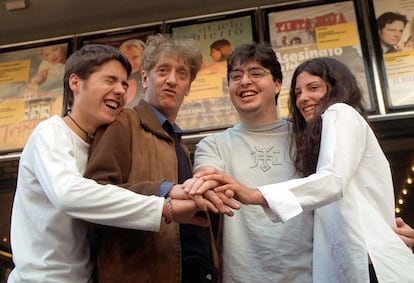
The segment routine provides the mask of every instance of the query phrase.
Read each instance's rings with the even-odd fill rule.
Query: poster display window
[[[168,29],[174,38],[179,39],[195,39],[200,46],[203,58],[203,65],[195,80],[193,81],[189,95],[185,99],[183,104],[180,109],[176,122],[186,133],[226,128],[232,126],[238,121],[237,114],[230,100],[229,95],[227,76],[227,59],[235,47],[244,43],[250,43],[257,40],[257,36],[255,21],[255,13],[248,11],[244,13],[239,13],[206,19],[198,19],[194,24],[194,20],[174,23],[170,24]]]
[[[361,43],[357,17],[354,6],[353,1],[344,1],[318,5],[313,5],[301,7],[290,6],[285,8],[277,7],[265,10],[265,17],[268,39],[276,53],[282,67],[283,77],[283,83],[278,103],[281,116],[288,116],[288,108],[287,104],[292,75],[297,66],[308,59],[323,57],[332,57],[346,64],[351,70],[357,79],[363,91],[363,100],[364,106],[368,112],[375,110],[371,87],[368,81],[369,76],[364,58],[364,51]]]
[[[22,46],[12,49],[0,50],[0,152],[7,152],[21,150],[24,146],[33,129],[42,121],[54,115],[62,115],[63,105],[63,80],[65,63],[68,56],[71,51],[72,44],[70,40],[51,42],[28,46]]]

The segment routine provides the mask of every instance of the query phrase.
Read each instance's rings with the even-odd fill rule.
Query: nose
[[[115,84],[114,90],[115,94],[123,96],[124,95],[128,92],[127,91],[126,83],[121,81]]]
[[[166,83],[170,85],[176,85],[177,83],[177,75],[176,70],[175,72],[174,70],[170,72],[167,77]]]
[[[299,103],[304,102],[302,101],[307,101],[308,99],[308,94],[306,90],[301,90],[299,94],[296,95],[296,102]]]
[[[244,72],[240,81],[240,84],[244,85],[249,84],[253,83],[252,82],[248,74],[248,72]]]

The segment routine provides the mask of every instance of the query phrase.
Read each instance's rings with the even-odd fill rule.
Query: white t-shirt
[[[311,266],[312,260],[313,213],[308,211],[297,216],[284,223],[273,223],[266,215],[262,207],[242,205],[241,209],[235,212],[233,217],[224,216],[223,223],[222,239],[219,243],[222,247],[223,283],[236,282],[312,282]],[[196,146],[194,169],[196,170],[203,166],[211,166],[225,172],[249,187],[255,187],[266,184],[285,181],[296,177],[293,165],[289,156],[289,123],[283,119],[271,123],[253,127],[239,124],[221,133],[206,137]]]
[[[54,116],[36,126],[23,151],[19,164],[18,179],[12,213],[11,230],[11,244],[15,267],[9,277],[8,282],[47,282],[72,283],[91,282],[92,267],[89,256],[89,245],[87,241],[87,224],[84,220],[100,224],[135,229],[159,231],[164,199],[153,196],[143,196],[112,185],[99,185],[94,181],[82,177],[87,163],[89,146],[67,126],[60,117]]]

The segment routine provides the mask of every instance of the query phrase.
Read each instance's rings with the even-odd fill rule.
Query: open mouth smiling
[[[256,95],[256,92],[251,91],[247,91],[245,92],[241,92],[239,96],[242,98],[248,97]]]

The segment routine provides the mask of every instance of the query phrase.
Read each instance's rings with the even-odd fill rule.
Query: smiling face
[[[112,60],[101,65],[99,69],[92,73],[87,80],[83,80],[73,73],[69,79],[69,84],[74,94],[74,101],[71,114],[79,124],[83,125],[86,131],[94,133],[99,126],[113,122],[117,114],[121,111],[125,104],[125,95],[128,88],[127,77],[127,72],[120,62]]]
[[[315,76],[305,71],[297,75],[295,88],[294,90],[296,98],[296,106],[299,110],[301,114],[304,118],[307,123],[314,117],[315,113],[319,108],[321,103],[321,99],[325,96],[329,88],[327,83],[318,76]]]
[[[144,99],[158,110],[172,123],[174,123],[179,109],[184,99],[189,93],[191,85],[191,81],[190,68],[182,60],[172,57],[161,56],[154,67],[149,72],[143,71],[142,73],[143,85],[146,90],[145,97]]]
[[[274,121],[277,117],[275,96],[280,90],[281,85],[280,81],[274,81],[270,71],[255,61],[249,61],[242,65],[239,63],[234,64],[232,71],[239,71],[243,72],[243,76],[235,82],[230,78],[229,85],[230,98],[238,113],[241,121],[247,124],[260,124]],[[258,78],[250,77],[247,73],[248,71],[257,68],[262,69],[266,71],[262,77]]]

